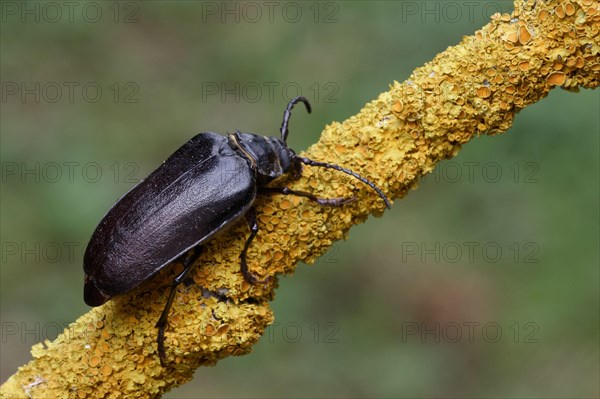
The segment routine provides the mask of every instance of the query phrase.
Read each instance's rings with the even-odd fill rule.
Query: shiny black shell
[[[84,256],[85,283],[84,288],[84,301],[91,306],[98,306],[114,296],[129,291],[155,274],[166,265],[193,247],[204,242],[246,213],[255,200],[257,189],[256,175],[250,166],[251,160],[243,156],[230,145],[227,137],[208,132],[198,134],[182,146],[157,169],[126,194],[111,208],[93,233]]]

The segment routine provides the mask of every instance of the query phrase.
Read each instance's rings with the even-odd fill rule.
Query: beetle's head
[[[230,146],[248,160],[257,177],[257,183],[261,185],[267,184],[282,175],[287,174],[295,178],[300,176],[302,169],[302,164],[300,159],[292,149],[288,147],[286,141],[288,134],[288,125],[292,108],[299,102],[304,103],[308,112],[312,112],[308,100],[304,97],[300,96],[293,99],[289,102],[285,111],[281,128],[280,127],[281,139],[277,138],[239,132],[229,135],[229,140]]]
[[[230,145],[233,147],[250,162],[252,168],[255,172],[257,177],[257,183],[261,185],[266,184],[284,174],[292,173],[297,176],[301,170],[301,165],[295,152],[287,146],[283,140],[277,138],[257,135],[248,133],[241,133],[239,131],[229,136]]]
[[[302,172],[302,163],[300,159],[293,149],[289,148],[286,143],[278,139],[273,139],[278,141],[282,146],[278,149],[279,153],[279,163],[283,174],[289,175],[293,178],[296,179],[300,177]]]

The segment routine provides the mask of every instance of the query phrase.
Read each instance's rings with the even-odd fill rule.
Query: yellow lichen
[[[554,72],[548,76],[547,81],[550,85],[560,85],[564,84],[566,80],[566,76],[564,73],[560,72]]]
[[[477,96],[483,98],[487,98],[491,95],[491,91],[490,88],[486,87],[481,87],[477,89]]]

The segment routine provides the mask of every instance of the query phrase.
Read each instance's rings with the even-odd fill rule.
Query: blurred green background
[[[493,11],[511,11],[512,2],[197,2],[193,1],[111,2],[3,2],[1,6],[1,149],[2,171],[1,214],[1,382],[30,358],[29,347],[47,338],[88,310],[82,299],[82,254],[93,229],[113,202],[198,131],[229,132],[236,129],[276,136],[287,99],[304,93],[313,104],[313,115],[295,112],[288,143],[299,151],[316,141],[325,124],[351,116],[395,80],[404,81],[414,69],[485,24]],[[167,398],[227,397],[599,397],[599,91],[570,93],[557,89],[547,98],[519,113],[510,133],[473,140],[454,159],[446,161],[413,192],[380,217],[352,229],[348,241],[338,243],[313,266],[300,265],[294,276],[282,278],[273,306],[277,320],[248,357],[223,359],[216,367],[199,369],[194,381],[167,394]]]

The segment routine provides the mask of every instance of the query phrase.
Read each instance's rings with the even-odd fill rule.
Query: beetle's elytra
[[[200,254],[201,245],[219,231],[228,227],[243,215],[247,218],[251,231],[241,255],[241,273],[248,282],[257,283],[257,279],[247,268],[246,253],[258,230],[253,204],[258,194],[278,194],[304,196],[322,206],[341,206],[354,198],[321,199],[307,192],[292,190],[286,187],[272,187],[268,184],[278,177],[287,174],[296,178],[300,177],[303,164],[334,169],[349,174],[374,189],[389,208],[390,204],[383,192],[373,183],[354,172],[339,166],[300,157],[287,146],[288,124],[293,106],[302,101],[310,114],[310,104],[305,97],[296,97],[287,104],[280,130],[281,139],[239,132],[224,136],[214,133],[200,133],[183,145],[158,168],[126,194],[109,210],[92,235],[84,256],[84,301],[91,306],[99,306],[114,296],[128,292],[179,257],[183,257],[184,270],[174,279],[169,297],[158,323],[158,351],[162,364],[165,358],[164,345],[164,333],[168,315],[177,287],[183,280]]]

